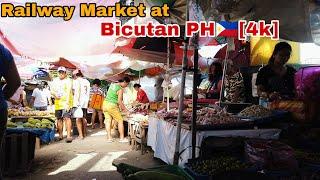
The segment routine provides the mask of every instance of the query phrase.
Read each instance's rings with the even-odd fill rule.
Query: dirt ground
[[[45,145],[35,152],[35,157],[30,171],[31,172],[25,175],[16,177],[6,177],[5,179],[11,180],[15,179],[50,180],[50,179],[69,180],[73,179],[86,180],[93,180],[122,179],[121,174],[118,173],[112,163],[118,163],[122,162],[144,168],[154,167],[163,164],[160,160],[154,159],[152,152],[148,152],[147,154],[141,155],[141,151],[132,150],[128,143],[123,144],[118,142],[118,138],[114,143],[107,143],[106,138],[105,131],[100,129],[96,129],[94,130],[90,130],[88,137],[83,140],[77,139],[68,144],[63,141],[57,142],[47,145]]]

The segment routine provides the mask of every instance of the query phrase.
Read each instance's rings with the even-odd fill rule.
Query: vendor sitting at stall
[[[262,68],[258,73],[256,83],[258,90],[258,96],[267,99],[271,101],[283,99],[293,99],[295,96],[294,78],[296,71],[293,67],[286,65],[290,57],[292,49],[288,43],[284,42],[279,42],[275,47],[271,57],[270,57],[268,65]]]
[[[230,60],[227,60],[227,65],[225,83],[224,87],[225,89],[225,101],[229,103],[244,103],[245,101],[245,88],[243,79],[242,75],[239,70],[239,68],[235,67],[234,63]]]
[[[134,88],[137,92],[137,97],[136,101],[139,103],[145,104],[149,103],[149,101],[148,97],[146,93],[142,88],[141,90],[141,85],[139,84],[134,84]]]
[[[210,99],[219,99],[220,95],[221,88],[222,82],[222,78],[223,72],[221,63],[217,62],[215,62],[211,64],[209,68],[208,79],[204,80],[200,85],[198,91],[200,94],[201,95],[205,95],[205,98]],[[199,97],[201,97],[200,95]]]

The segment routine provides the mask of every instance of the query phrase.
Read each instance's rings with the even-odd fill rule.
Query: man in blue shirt
[[[6,83],[3,87],[0,88],[0,149],[1,147],[4,133],[6,129],[7,117],[8,114],[6,100],[10,99],[10,98],[20,86],[21,83],[20,78],[12,55],[1,43],[0,45],[0,79],[1,81],[2,77],[5,79]],[[2,179],[1,170],[1,166],[0,169],[0,179]]]

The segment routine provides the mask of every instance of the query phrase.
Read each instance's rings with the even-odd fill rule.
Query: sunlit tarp
[[[251,38],[250,44],[251,46],[251,65],[256,65],[267,64],[271,56],[275,46],[279,41],[275,41],[268,38]],[[300,61],[300,47],[298,43],[286,41],[291,45],[292,49],[292,51],[291,56],[288,63],[294,64],[298,64]]]

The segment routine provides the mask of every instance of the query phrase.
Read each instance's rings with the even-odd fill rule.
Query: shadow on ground
[[[37,151],[29,173],[25,175],[13,177],[5,177],[4,179],[12,180],[27,179],[52,180],[50,179],[69,180],[77,179],[84,180],[102,180],[111,179],[113,180],[122,179],[122,176],[116,170],[112,163],[125,163],[143,168],[149,168],[165,164],[159,160],[153,158],[153,154],[149,152],[141,156],[141,151],[131,151],[131,147],[127,144],[120,143],[116,142],[107,144],[105,136],[101,135],[89,136],[84,140],[76,140],[69,144],[62,142],[56,142],[46,146]],[[98,134],[100,130],[93,130],[92,134]]]

